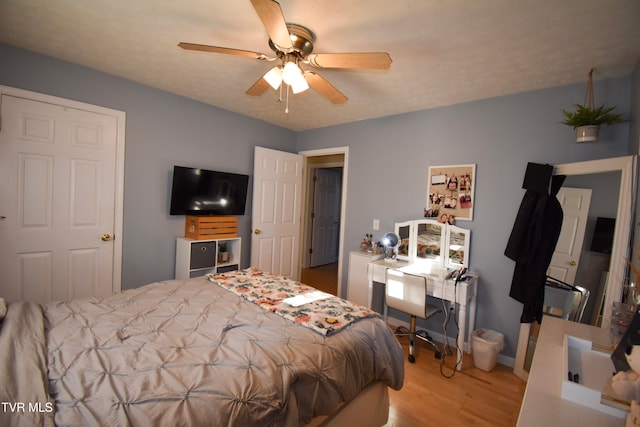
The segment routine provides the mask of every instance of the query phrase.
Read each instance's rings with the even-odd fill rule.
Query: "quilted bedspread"
[[[333,334],[355,321],[366,318],[380,316],[375,311],[335,296],[318,291],[314,288],[283,276],[270,273],[254,268],[206,276],[208,280],[249,301],[271,312],[276,313],[294,322],[308,327],[325,336]],[[321,294],[317,300],[311,300],[299,305],[289,301],[302,297],[305,302],[305,297],[314,298],[313,294]]]
[[[382,319],[375,317],[360,320],[327,337],[249,302],[203,278],[155,283],[100,299],[93,298],[41,305],[40,318],[23,322],[21,334],[30,334],[27,328],[44,324],[44,343],[39,344],[46,354],[48,377],[38,392],[47,391],[44,396],[27,398],[47,401],[47,393],[55,404],[54,419],[57,426],[107,425],[169,426],[300,426],[317,416],[333,412],[340,403],[349,400],[370,383],[379,380],[396,389],[402,387],[404,358],[400,345]],[[11,374],[12,381],[33,381],[42,374],[32,371],[42,358],[37,358],[29,372]],[[4,370],[13,368],[0,366],[0,383],[6,380]],[[9,396],[16,402],[22,397]],[[3,326],[0,337],[6,332]]]

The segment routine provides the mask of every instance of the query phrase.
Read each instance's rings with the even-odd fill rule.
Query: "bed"
[[[382,425],[388,414],[388,388],[401,389],[403,382],[403,352],[392,332],[376,313],[336,297],[324,298],[297,306],[288,298],[311,295],[313,288],[254,268],[220,275],[155,283],[102,298],[91,298],[44,304],[8,302],[0,333],[0,425],[58,425],[62,426],[119,425],[159,426],[163,425],[286,426],[317,425]]]

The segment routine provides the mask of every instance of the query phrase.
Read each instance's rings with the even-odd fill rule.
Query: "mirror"
[[[468,267],[469,258],[470,238],[471,231],[445,223],[430,219],[422,219],[397,223],[394,230],[399,239],[396,258],[423,266],[427,265],[457,269],[461,267]]]
[[[591,313],[596,313],[595,322],[598,326],[608,329],[611,321],[611,310],[614,301],[620,301],[622,297],[623,286],[627,277],[632,216],[631,215],[635,199],[633,180],[635,176],[635,156],[621,157],[557,165],[554,169],[554,175],[567,175],[564,186],[586,186],[588,182],[595,183],[594,189],[600,186],[603,181],[611,181],[613,177],[617,177],[619,184],[617,195],[611,203],[615,205],[615,223],[610,253],[608,257],[608,263],[602,270],[608,269],[608,273],[600,273],[598,277],[602,277],[601,296],[596,293],[591,292],[593,303]],[[528,368],[531,362],[535,348],[535,339],[537,335],[538,324],[521,324],[513,372],[525,381],[528,377]],[[589,248],[591,241],[587,237],[582,246]],[[584,250],[580,258],[584,263],[584,257],[588,255]],[[611,183],[609,187],[609,194],[615,193],[611,188]],[[593,203],[597,204],[599,200],[595,197]],[[591,321],[592,315],[587,320]]]
[[[433,220],[415,220],[416,232],[415,260],[418,261],[422,260],[442,264],[442,250],[445,246],[444,241],[445,236],[444,231],[444,224],[438,222]]]
[[[446,247],[448,251],[447,263],[446,267],[456,269],[463,267],[468,267],[468,258],[470,242],[470,230],[465,229],[455,226],[447,226],[448,232],[446,238]]]
[[[410,260],[410,243],[412,230],[410,229],[413,225],[413,221],[408,221],[404,222],[395,224],[395,234],[399,237],[399,242],[397,250],[397,259],[408,261]]]

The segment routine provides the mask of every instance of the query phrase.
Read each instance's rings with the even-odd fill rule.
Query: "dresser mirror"
[[[611,321],[611,311],[614,302],[621,301],[623,293],[623,287],[628,277],[628,262],[630,256],[632,213],[634,209],[636,166],[635,155],[613,158],[557,165],[554,169],[554,175],[567,175],[564,186],[588,188],[593,188],[594,198],[592,205],[604,200],[596,194],[599,181],[610,181],[613,174],[616,184],[607,186],[607,191],[618,195],[611,203],[617,206],[615,210],[615,224],[608,264],[603,268],[607,271],[597,273],[602,282],[600,292],[590,292],[593,315],[584,316],[582,322],[608,329]],[[530,364],[534,353],[538,327],[537,323],[521,323],[513,370],[516,375],[526,381]],[[589,239],[585,239],[579,261],[594,255],[589,253]],[[588,260],[586,264],[594,266],[593,260]],[[568,283],[571,285],[580,286],[585,283]]]

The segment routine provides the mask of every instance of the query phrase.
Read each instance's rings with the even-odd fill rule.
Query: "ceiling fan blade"
[[[254,96],[261,96],[270,86],[268,82],[262,77],[256,81],[246,92],[247,95]]]
[[[348,98],[325,79],[316,73],[312,71],[305,71],[304,76],[310,86],[334,104],[342,104],[346,102]]]
[[[200,51],[207,52],[229,54],[233,55],[242,56],[255,59],[265,59],[268,57],[262,53],[249,51],[215,46],[182,42],[177,45],[186,50]]]
[[[312,54],[307,57],[310,64],[319,68],[331,68],[354,69],[389,69],[391,65],[392,60],[389,54],[385,52],[371,52],[369,53],[340,53]]]
[[[252,4],[263,24],[272,42],[278,47],[283,50],[287,50],[293,48],[287,25],[279,3],[273,0],[251,0]]]

